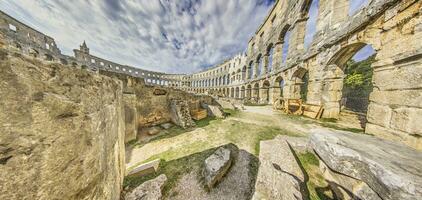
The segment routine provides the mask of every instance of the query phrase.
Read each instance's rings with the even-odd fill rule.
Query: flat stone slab
[[[310,145],[310,142],[308,137],[296,137],[284,135],[280,135],[275,137],[277,138],[275,139],[282,140],[286,140],[291,147],[295,150],[295,152],[305,153],[311,151],[312,151],[312,149]]]
[[[230,149],[222,147],[220,147],[210,156],[205,160],[205,167],[203,173],[205,179],[205,183],[208,188],[210,189],[214,187],[218,181],[220,181],[222,178],[227,172],[231,165],[233,158],[232,158]]]
[[[156,159],[156,160],[151,161],[144,164],[138,166],[132,169],[128,174],[128,176],[143,176],[154,173],[157,171],[160,163],[160,159]]]
[[[167,178],[165,174],[161,174],[160,176],[156,177],[157,178],[145,182],[139,186],[137,187],[130,193],[125,196],[125,200],[160,200],[162,197],[162,190],[166,181],[167,181]]]
[[[310,143],[313,149],[328,167],[334,171],[359,180],[363,181],[383,199],[396,199],[407,200],[422,199],[422,153],[409,147],[402,145],[368,135],[322,129],[313,129]]]
[[[301,191],[304,189],[304,175],[294,155],[285,139],[278,138],[273,140],[263,141],[260,142],[260,151],[259,155],[260,165],[255,186],[255,192],[253,196],[253,200],[259,200],[264,199],[268,200],[273,199],[292,200],[303,199]]]
[[[163,123],[165,124],[161,124],[160,127],[166,130],[169,129],[174,126],[172,123]]]

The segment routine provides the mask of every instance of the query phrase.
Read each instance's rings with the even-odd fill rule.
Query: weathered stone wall
[[[6,50],[0,50],[0,125],[0,199],[119,199],[124,173],[124,119],[122,95],[123,88],[121,81],[58,64],[47,64],[35,59],[29,58],[19,55],[7,55]]]
[[[186,101],[190,110],[197,110],[202,103],[213,105],[217,104],[212,97],[203,95],[197,95],[185,92],[185,91],[157,86],[150,86],[145,84],[142,78],[138,78],[116,73],[100,70],[100,74],[102,74],[120,79],[123,83],[124,87],[124,93],[125,99],[131,99],[129,100],[125,100],[125,108],[131,112],[129,113],[136,112],[135,116],[126,118],[126,126],[140,128],[154,126],[172,121],[172,116],[170,110],[170,105],[173,100],[177,100]],[[132,138],[133,134],[133,130],[137,130],[135,129],[131,128],[127,130],[126,135]],[[133,124],[136,117],[136,125]]]

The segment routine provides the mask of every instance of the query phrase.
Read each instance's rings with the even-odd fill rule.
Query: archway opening
[[[268,104],[269,102],[270,95],[269,94],[270,82],[267,80],[265,80],[262,85],[260,93],[261,93],[261,103]]]
[[[283,96],[284,79],[280,76],[278,76],[275,80],[273,86],[274,84],[273,91],[273,99],[275,100],[279,98],[282,98]]]
[[[259,100],[259,83],[255,83],[253,87],[253,89],[252,93],[253,99],[251,99],[255,102],[258,102]]]
[[[335,118],[345,122],[354,128],[365,128],[366,124],[366,115],[369,104],[369,96],[373,89],[372,80],[373,70],[371,66],[375,61],[376,53],[372,46],[365,43],[356,43],[347,46],[338,51],[329,62],[328,68],[332,71],[333,76],[326,84],[324,91],[326,98],[327,109],[324,113],[324,117]]]
[[[291,90],[291,98],[297,99],[301,99],[304,103],[307,101],[308,89],[309,75],[307,70],[303,68],[298,68],[294,73],[292,77],[293,84]]]

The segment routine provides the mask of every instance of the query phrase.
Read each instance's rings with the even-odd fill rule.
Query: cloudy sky
[[[56,39],[58,45],[64,54],[73,55],[72,50],[77,47],[85,39],[93,54],[122,64],[126,64],[145,69],[170,73],[191,73],[211,66],[244,51],[250,38],[255,32],[273,5],[275,0],[88,0],[69,0],[65,1],[51,0],[0,0],[0,9],[21,21]],[[315,28],[316,18],[318,1],[314,1],[311,12],[311,19],[308,25],[307,42],[311,43]],[[368,0],[351,0],[351,10],[355,11],[364,5]]]

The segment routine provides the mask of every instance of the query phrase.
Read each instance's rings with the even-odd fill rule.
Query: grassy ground
[[[192,154],[188,156],[173,160],[167,161],[165,159],[161,160],[158,171],[155,173],[147,176],[135,177],[125,177],[123,185],[125,189],[125,191],[129,191],[146,181],[154,178],[161,174],[165,174],[168,180],[165,184],[162,192],[164,197],[166,197],[169,195],[169,191],[173,188],[179,179],[185,174],[190,172],[196,168],[201,166],[205,159],[215,151],[215,149],[209,149],[204,151]]]
[[[319,161],[317,157],[313,154],[308,152],[309,153],[298,154],[298,156],[300,163],[304,169],[306,174],[308,178],[307,179],[306,185],[309,192],[309,199],[312,200],[327,200],[334,199],[332,193],[329,189],[328,184],[324,179],[319,168]]]

